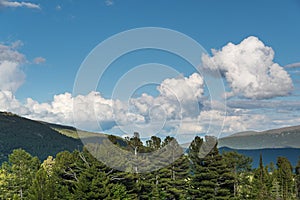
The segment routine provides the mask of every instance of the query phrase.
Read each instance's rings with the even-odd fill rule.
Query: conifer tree
[[[40,165],[40,161],[37,157],[33,157],[28,153],[25,151],[21,149],[17,149],[13,151],[13,153],[9,155],[9,159],[8,163],[6,167],[7,172],[11,174],[10,179],[6,180],[8,181],[8,191],[7,198],[18,198],[22,199],[28,197],[28,191],[31,184],[34,178],[35,174],[38,170]]]
[[[300,159],[299,159],[295,169],[296,178],[295,176],[296,184],[295,182],[296,188],[296,195],[299,200],[300,198]]]
[[[293,169],[291,164],[287,158],[283,157],[278,157],[277,160],[277,165],[278,169],[277,178],[279,182],[280,188],[280,193],[283,199],[291,199],[295,193],[294,190],[293,173]]]
[[[197,149],[201,149],[201,146],[204,145],[203,140],[196,137],[194,141],[192,142],[190,150],[190,157],[192,160],[192,165],[191,187],[189,192],[192,199],[194,198],[209,199],[229,199],[233,197],[234,178],[230,172],[230,170],[227,166],[219,152],[217,148],[217,143],[215,143],[213,147],[209,153],[203,158],[199,157],[199,152],[197,152]],[[209,142],[211,138],[206,138],[206,141]]]

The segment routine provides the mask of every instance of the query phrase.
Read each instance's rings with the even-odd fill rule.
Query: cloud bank
[[[266,129],[265,124],[275,125],[288,123],[292,116],[295,122],[300,121],[300,116],[291,110],[285,115],[281,114],[286,121],[278,119],[273,115],[275,111],[271,113],[254,112],[255,109],[280,107],[286,110],[284,101],[276,104],[267,106],[270,100],[261,100],[288,95],[293,87],[291,78],[281,66],[273,61],[274,57],[274,52],[271,47],[266,47],[257,37],[249,37],[237,45],[229,43],[220,50],[212,50],[213,56],[202,55],[203,67],[212,70],[221,70],[223,76],[227,82],[230,89],[227,94],[237,98],[229,100],[226,114],[224,110],[225,105],[218,101],[211,101],[205,90],[205,86],[203,78],[199,73],[194,73],[187,77],[166,78],[157,86],[158,96],[152,96],[145,93],[126,102],[116,99],[104,98],[99,92],[93,91],[86,95],[74,96],[70,93],[56,94],[50,102],[40,102],[28,97],[23,103],[16,98],[15,93],[25,80],[25,75],[22,69],[22,64],[26,63],[26,57],[16,49],[21,46],[20,42],[9,45],[0,45],[0,110],[13,112],[28,118],[62,124],[72,125],[85,130],[98,131],[107,131],[111,133],[131,134],[135,131],[139,131],[142,137],[158,133],[162,135],[176,134],[184,140],[193,139],[194,134],[205,134],[209,129],[213,132],[222,126],[225,134],[248,130],[254,127],[258,130]],[[45,61],[43,57],[38,57],[33,61],[38,64]],[[216,137],[220,132],[215,132]],[[265,106],[257,106],[263,103]]]

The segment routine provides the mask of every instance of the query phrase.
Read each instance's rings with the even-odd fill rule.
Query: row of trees
[[[22,149],[15,150],[9,156],[9,161],[2,164],[0,171],[0,199],[28,199],[32,200],[77,199],[131,199],[255,199],[298,199],[300,186],[300,160],[294,171],[289,161],[283,157],[278,157],[276,165],[272,164],[265,166],[261,157],[259,168],[251,169],[252,160],[235,152],[219,152],[216,143],[204,158],[201,153],[205,147],[205,141],[197,136],[191,144],[187,152],[171,164],[158,170],[146,173],[131,173],[114,170],[100,162],[84,148],[83,151],[63,152],[57,154],[55,158],[50,156],[41,163],[37,157],[33,157]],[[164,141],[154,136],[144,146],[136,134],[133,138],[127,138],[127,144],[124,148],[132,147],[136,151],[155,151],[163,148],[171,142],[177,143],[173,137],[167,137]],[[118,144],[115,137],[110,137],[113,143]]]

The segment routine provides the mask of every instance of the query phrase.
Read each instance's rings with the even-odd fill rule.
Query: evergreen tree
[[[28,193],[29,199],[34,200],[53,200],[58,199],[57,197],[57,193],[60,192],[56,190],[56,185],[55,183],[47,173],[44,168],[40,168],[38,172],[36,174]]]
[[[10,188],[7,188],[8,193],[6,195],[7,198],[18,198],[22,199],[28,197],[28,191],[31,184],[34,178],[35,174],[39,169],[40,163],[39,159],[37,157],[33,157],[28,153],[25,151],[21,149],[15,149],[17,150],[13,150],[12,154],[9,155],[9,159],[8,164],[5,165],[5,169],[7,173],[11,174],[9,177],[11,178],[7,180],[7,186]]]
[[[203,158],[199,157],[202,155],[201,152],[197,152],[197,150],[202,149],[204,144],[202,139],[196,137],[192,143],[189,152],[190,157],[192,161],[192,166],[191,187],[189,192],[192,199],[198,199],[196,198],[207,199],[229,199],[233,197],[234,183],[234,178],[230,172],[230,169],[226,165],[225,161],[219,153],[216,142],[210,152]],[[206,141],[210,144],[210,138],[206,138]]]
[[[299,159],[295,169],[296,178],[295,176],[296,184],[295,182],[296,188],[296,195],[299,200],[300,198],[300,159]]]
[[[280,193],[282,198],[285,199],[292,199],[295,193],[294,189],[293,174],[293,169],[291,164],[287,158],[283,157],[278,157],[277,160],[277,165],[278,169],[277,178],[279,182],[280,188]]]
[[[108,199],[110,196],[110,189],[109,178],[106,174],[105,172],[98,171],[96,167],[94,165],[90,167],[88,167],[81,172],[77,180],[74,185],[73,198],[74,199],[84,200],[95,199]]]
[[[248,186],[249,184],[250,186],[250,180],[249,178],[251,169],[252,159],[236,152],[237,151],[232,151],[230,152],[223,152],[222,155],[227,166],[231,171],[232,174],[234,178],[234,197],[237,197],[245,199],[249,194],[251,190]]]
[[[267,172],[265,167],[264,167],[262,154],[260,154],[259,165],[260,166],[256,169],[254,171],[253,179],[251,183],[252,189],[252,191],[250,197],[253,199],[270,199],[270,191],[272,189],[267,186],[267,180],[269,179],[268,175],[269,177],[268,170]]]

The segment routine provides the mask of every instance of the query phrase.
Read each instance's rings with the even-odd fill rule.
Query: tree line
[[[262,155],[257,168],[252,169],[252,159],[236,152],[219,152],[216,142],[205,156],[200,155],[209,139],[203,139],[197,136],[191,143],[186,153],[167,166],[151,172],[141,173],[137,171],[129,172],[118,171],[107,166],[98,160],[85,148],[81,151],[77,150],[72,152],[64,151],[57,154],[54,159],[51,155],[43,162],[21,149],[16,149],[9,156],[8,161],[3,163],[0,169],[0,199],[28,199],[33,200],[78,199],[110,199],[114,200],[153,199],[183,200],[190,199],[252,199],[281,200],[300,199],[300,159],[294,170],[288,159],[284,157],[278,157],[276,164],[264,165]],[[171,142],[178,144],[175,138],[169,136],[162,140],[154,135],[144,145],[136,133],[132,138],[126,138],[125,145],[120,145],[125,149],[137,152],[150,152],[165,148]],[[109,136],[110,142],[120,146],[115,136]]]

